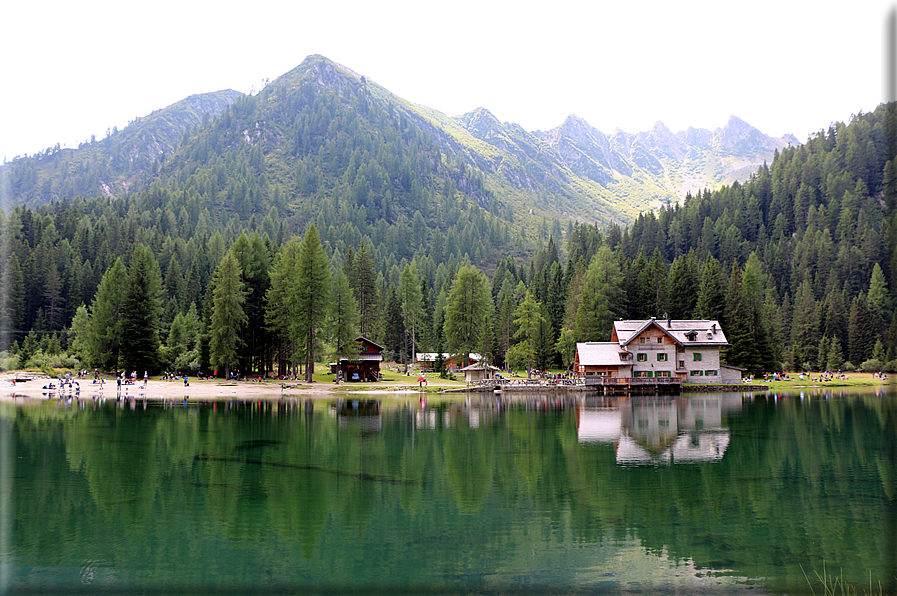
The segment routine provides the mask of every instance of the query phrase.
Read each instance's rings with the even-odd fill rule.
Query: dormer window
[[[687,331],[685,335],[688,340],[691,341],[695,341],[698,335],[696,331]]]

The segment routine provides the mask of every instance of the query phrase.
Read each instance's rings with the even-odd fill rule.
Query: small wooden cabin
[[[380,379],[380,364],[384,347],[364,337],[358,337],[356,341],[359,355],[355,358],[343,358],[330,365],[331,372],[343,381],[352,382],[373,382]]]

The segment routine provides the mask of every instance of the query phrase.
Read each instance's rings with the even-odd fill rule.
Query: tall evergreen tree
[[[213,285],[213,303],[211,317],[211,325],[209,331],[211,364],[217,369],[222,370],[225,378],[230,378],[231,364],[236,362],[239,349],[243,341],[240,331],[247,322],[247,318],[244,308],[246,293],[238,260],[232,251],[228,251],[215,271]]]
[[[351,274],[347,271],[350,285],[354,293],[360,313],[360,334],[367,337],[374,335],[377,328],[379,313],[379,301],[376,282],[377,275],[373,259],[368,248],[367,243],[363,241],[360,245],[358,251],[354,256]]]
[[[91,361],[104,370],[118,372],[122,337],[121,318],[122,305],[127,285],[127,271],[121,259],[117,258],[113,264],[103,276],[90,309],[90,332],[88,340]]]
[[[748,368],[750,372],[758,372],[755,367],[760,358],[753,341],[753,337],[750,327],[750,313],[743,292],[741,270],[734,261],[725,300],[726,312],[726,335],[730,345],[726,350],[725,359],[727,364]]]
[[[817,305],[809,281],[805,280],[800,286],[796,295],[793,313],[792,333],[791,340],[802,360],[794,363],[795,366],[801,369],[805,368],[805,363],[813,362],[816,350],[821,337]]]
[[[725,297],[722,287],[722,277],[719,262],[712,255],[708,255],[703,265],[694,316],[698,319],[719,321],[725,326]]]
[[[858,367],[871,356],[875,340],[875,330],[872,328],[866,294],[861,293],[853,298],[849,315],[848,328],[848,352],[851,363]]]
[[[357,345],[355,341],[358,336],[358,309],[345,272],[341,269],[336,272],[333,282],[333,289],[328,324],[328,334],[334,347],[334,355],[338,358],[351,358],[357,356]]]
[[[624,299],[623,284],[623,277],[613,252],[607,245],[602,245],[593,258],[583,278],[579,300],[579,305],[574,316],[574,329],[578,341],[599,341],[608,337],[614,320],[624,312],[622,304]]]
[[[671,319],[689,319],[693,316],[698,296],[698,278],[695,261],[694,252],[690,251],[687,255],[680,256],[675,259],[670,267],[668,279],[668,288],[667,311]]]
[[[390,285],[387,291],[385,314],[385,346],[387,350],[392,353],[395,360],[406,365],[408,364],[408,357],[405,347],[405,328],[401,308],[401,301],[397,289],[394,285]]]
[[[269,330],[275,335],[277,344],[278,374],[285,375],[290,371],[296,372],[294,366],[298,363],[296,356],[298,349],[298,341],[296,325],[296,318],[299,306],[296,289],[299,284],[299,268],[300,240],[293,235],[281,248],[275,257],[271,274],[271,284],[266,294],[266,308],[265,319]]]
[[[475,267],[468,265],[460,267],[453,281],[445,309],[444,333],[448,350],[465,358],[480,347],[480,341],[488,316],[488,311],[492,308],[491,295],[487,278]]]
[[[328,311],[330,290],[330,276],[328,266],[328,259],[315,226],[310,224],[300,246],[298,264],[298,285],[294,290],[297,296],[296,326],[298,345],[301,355],[304,356],[306,381],[312,382],[316,355],[323,338],[324,325]]]
[[[527,370],[527,377],[531,376],[534,362],[538,355],[540,327],[544,319],[542,312],[542,304],[536,300],[533,292],[528,291],[523,301],[519,304],[514,313],[514,322],[517,328],[514,338],[518,340],[511,348],[508,354],[509,359],[512,363],[519,364],[525,363]]]
[[[142,370],[154,373],[158,371],[160,363],[160,350],[159,324],[162,311],[162,279],[158,264],[149,248],[143,244],[138,244],[132,253],[125,293],[121,308],[121,326],[122,344],[120,349],[121,363],[125,370]]]
[[[405,330],[411,340],[410,351],[410,360],[413,364],[416,356],[418,336],[423,320],[423,311],[422,298],[420,292],[420,284],[415,263],[413,262],[405,266],[401,276],[399,291]]]

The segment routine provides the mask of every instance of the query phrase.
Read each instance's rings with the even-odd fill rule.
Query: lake
[[[897,589],[895,487],[897,396],[886,389],[855,391],[808,389],[799,394],[736,393],[618,398],[589,394],[505,396],[476,394],[452,403],[388,397],[378,401],[347,394],[345,399],[193,402],[50,401],[0,405],[0,593],[243,593],[303,591],[307,593],[722,593],[823,593],[816,574],[836,575],[859,590],[892,593]]]

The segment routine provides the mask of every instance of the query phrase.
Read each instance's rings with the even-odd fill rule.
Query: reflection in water
[[[610,443],[614,445],[617,463],[629,465],[664,465],[721,460],[729,444],[729,429],[722,427],[723,414],[736,414],[742,410],[742,395],[728,393],[674,398],[619,398],[613,405],[585,406],[577,408],[577,434],[581,443]]]
[[[616,398],[594,395],[470,396],[462,402],[432,403],[399,400],[152,402],[52,401],[17,407],[0,404],[0,417],[8,430],[4,461],[14,472],[1,471],[16,525],[5,551],[12,591],[70,591],[88,584],[97,592],[238,590],[242,589],[419,592],[716,592],[736,585],[783,593],[806,591],[805,571],[820,570],[824,560],[843,569],[845,581],[862,586],[870,574],[888,587],[894,549],[894,443],[897,409],[894,397],[809,391],[802,394],[721,394],[665,398]]]

